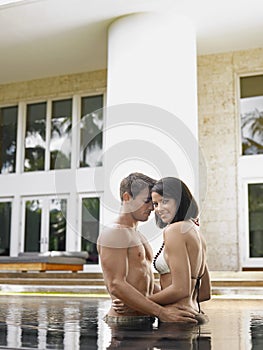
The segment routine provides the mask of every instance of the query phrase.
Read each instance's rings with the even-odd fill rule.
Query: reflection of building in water
[[[259,350],[263,349],[263,312],[261,300],[253,301],[242,300],[238,301],[213,300],[208,303],[205,310],[209,317],[209,323],[199,326],[180,327],[173,323],[164,323],[158,324],[157,320],[152,324],[141,325],[113,326],[104,322],[103,318],[109,307],[109,299],[86,298],[20,297],[2,297],[0,299],[0,347],[15,349],[29,348],[75,350],[86,349],[90,350],[123,349],[139,350],[143,349],[154,350],[178,349],[183,350],[219,350],[223,349],[238,350],[244,350],[248,349]]]
[[[41,348],[39,349],[53,348],[69,350],[76,350],[80,349],[81,344],[88,344],[90,349],[97,349],[98,328],[97,319],[97,308],[92,305],[70,300],[66,302],[59,300],[33,301],[17,298],[6,304],[4,319],[5,321],[0,323],[0,346],[5,346],[12,349],[27,348]]]
[[[255,315],[252,316],[250,323],[251,342],[252,348],[254,350],[260,350],[262,349],[263,333],[263,326],[261,318],[255,314]]]

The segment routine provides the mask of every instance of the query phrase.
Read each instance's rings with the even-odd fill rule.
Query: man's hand
[[[119,299],[116,299],[112,300],[112,307],[117,313],[122,314],[126,313],[131,310],[128,306],[127,306]]]
[[[196,324],[199,322],[195,318],[198,313],[193,311],[193,310],[188,307],[182,307],[184,306],[177,307],[173,306],[171,307],[167,307],[163,308],[158,316],[159,320],[163,322],[187,323]]]

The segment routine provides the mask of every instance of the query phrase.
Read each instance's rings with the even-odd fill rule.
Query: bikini
[[[161,247],[155,256],[153,260],[153,265],[157,272],[161,275],[165,274],[170,273],[170,269],[165,259],[164,254],[164,247],[165,243],[163,242]],[[195,279],[196,281],[195,288],[197,291],[197,298],[198,308],[199,314],[201,311],[199,301],[199,292],[201,279],[204,275],[205,274],[200,275],[202,276],[196,277],[191,276],[191,279]],[[199,225],[198,221],[194,220],[193,221],[198,227]]]

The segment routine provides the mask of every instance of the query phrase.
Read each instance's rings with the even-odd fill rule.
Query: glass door
[[[243,257],[242,266],[244,270],[254,268],[262,268],[263,258],[263,182],[258,182],[254,179],[254,183],[252,179],[243,184],[243,205],[244,203],[243,211],[244,215],[240,216],[240,226],[241,240],[243,247]]]
[[[87,259],[87,264],[98,264],[97,240],[99,232],[100,212],[100,197],[86,197],[84,194],[81,198],[81,251],[86,251],[89,255]]]
[[[66,221],[67,203],[67,199],[53,199],[55,198],[49,200],[49,218],[48,241],[48,251],[66,251]]]
[[[263,183],[254,183],[252,184],[248,184],[248,200],[249,232],[249,258],[263,258]]]
[[[42,252],[42,246],[44,242],[42,229],[43,215],[43,200],[37,199],[32,199],[30,200],[26,200],[24,204],[25,216],[24,240],[24,246],[23,252]]]
[[[67,198],[41,197],[37,198],[32,198],[24,199],[23,203],[24,219],[24,224],[23,237],[21,246],[23,252],[36,252],[59,251],[66,251],[66,235],[67,227],[66,223],[67,209]]]
[[[11,216],[12,202],[8,200],[9,201],[3,200],[5,201],[0,201],[0,223],[1,227],[0,234],[0,255],[3,256],[9,256],[10,254],[10,236],[11,220]]]

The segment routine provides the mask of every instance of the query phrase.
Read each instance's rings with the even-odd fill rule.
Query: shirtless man
[[[153,252],[147,240],[137,229],[138,222],[146,222],[153,208],[150,191],[156,181],[140,173],[133,173],[123,179],[120,185],[121,209],[119,215],[113,224],[102,231],[98,238],[97,245],[104,276],[105,283],[112,300],[119,299],[128,307],[121,315],[114,310],[112,306],[106,316],[106,321],[121,322],[121,319],[126,321],[134,318],[138,320],[150,319],[154,315],[164,322],[178,322],[197,323],[194,314],[185,309],[172,309],[166,308],[151,301],[147,298],[160,288],[154,284],[154,276],[151,267],[153,256]]]

